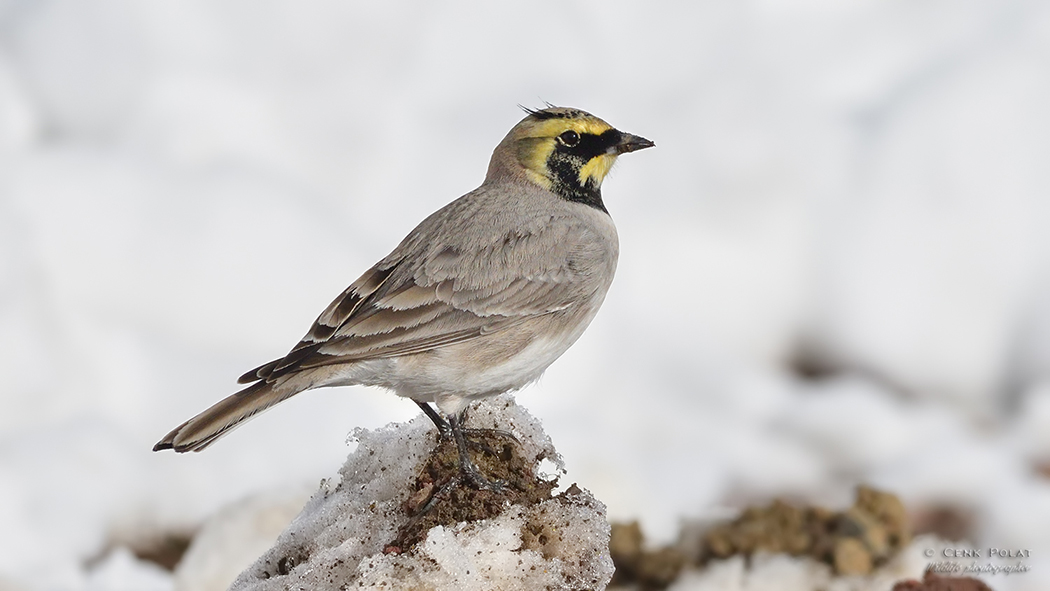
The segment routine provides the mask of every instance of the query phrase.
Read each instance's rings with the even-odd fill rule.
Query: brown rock
[[[858,538],[839,538],[835,544],[833,564],[835,569],[838,574],[847,576],[852,575],[864,575],[871,572],[873,565],[872,557],[865,545]]]
[[[888,543],[890,548],[900,548],[906,546],[911,540],[911,532],[909,527],[907,513],[900,499],[894,495],[862,485],[857,487],[855,508],[863,511],[872,516],[883,525],[888,535]]]
[[[884,558],[889,555],[891,548],[887,528],[874,517],[866,512],[860,509],[856,505],[840,516],[838,523],[838,532],[840,536],[858,539],[862,543],[873,558]]]

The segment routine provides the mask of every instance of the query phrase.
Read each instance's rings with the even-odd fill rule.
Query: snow
[[[87,580],[86,588],[91,591],[172,591],[173,586],[170,574],[155,564],[139,560],[126,548],[118,547],[98,566],[91,572]]]
[[[398,424],[372,431],[357,429],[354,436],[359,444],[336,477],[325,481],[274,546],[232,584],[232,591],[260,591],[302,588],[317,590],[355,588],[397,589],[408,588],[516,591],[534,589],[605,588],[614,568],[608,551],[609,529],[604,506],[584,490],[552,498],[533,506],[509,503],[495,518],[432,528],[418,548],[387,549],[410,520],[404,508],[433,443],[434,425],[422,415],[407,424]],[[559,464],[556,451],[537,420],[505,396],[478,404],[470,417],[473,424],[494,424],[509,430],[518,440],[525,458],[551,458]],[[526,530],[543,532],[534,544],[525,539]]]
[[[890,562],[869,575],[834,578],[829,566],[807,558],[799,558],[778,554],[757,554],[748,560],[740,556],[712,562],[703,569],[685,570],[678,580],[669,587],[668,591],[810,591],[814,589],[824,589],[828,591],[890,591],[895,582],[905,579],[921,579],[929,559],[924,556],[923,551],[930,548],[941,549],[946,543],[933,537],[919,537]]]
[[[193,531],[258,494],[317,485],[347,458],[346,434],[416,417],[415,405],[375,389],[340,388],[297,396],[199,455],[153,454],[149,449],[167,430],[231,392],[241,372],[286,352],[328,302],[430,212],[479,184],[492,148],[521,116],[514,104],[578,106],[657,143],[657,148],[625,156],[605,183],[605,200],[619,228],[622,257],[613,288],[592,327],[540,382],[516,395],[557,443],[570,477],[607,505],[611,519],[640,519],[650,540],[669,541],[683,518],[708,518],[777,495],[840,506],[861,480],[899,494],[910,509],[949,503],[975,512],[974,544],[1031,547],[1037,568],[1020,576],[987,578],[997,591],[1050,589],[1047,479],[1035,470],[1050,459],[1050,238],[1050,167],[1050,1],[986,0],[899,2],[754,1],[530,3],[356,3],[78,2],[0,2],[0,548],[0,586],[31,590],[76,590],[172,574],[149,570],[122,550],[171,531]],[[828,379],[799,378],[792,364],[803,357],[834,371]]]
[[[302,486],[289,489],[270,490],[241,500],[221,508],[204,523],[174,571],[175,591],[225,591],[236,577],[272,546],[280,534],[302,509],[313,491]]]

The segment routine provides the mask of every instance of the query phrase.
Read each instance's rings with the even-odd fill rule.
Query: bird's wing
[[[291,372],[327,365],[417,353],[469,340],[514,326],[537,316],[563,310],[595,293],[603,277],[600,267],[609,255],[601,240],[591,228],[571,218],[549,218],[541,223],[529,224],[479,237],[459,237],[444,230],[442,241],[428,240],[440,228],[430,230],[423,224],[391,254],[357,280],[325,309],[307,334],[287,356],[250,371],[240,378],[239,382],[270,381]]]

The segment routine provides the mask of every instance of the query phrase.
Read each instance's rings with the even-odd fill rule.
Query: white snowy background
[[[1032,550],[1028,575],[988,578],[997,591],[1050,589],[1050,481],[1035,469],[1050,453],[1050,2],[1030,0],[712,0],[694,3],[585,1],[509,3],[0,0],[0,590],[171,589],[172,576],[111,548],[161,532],[194,528],[223,506],[252,495],[313,485],[342,465],[349,431],[415,417],[416,405],[379,390],[344,388],[309,392],[256,419],[202,454],[151,453],[150,448],[169,429],[234,390],[239,373],[287,352],[326,304],[431,211],[480,184],[491,150],[522,116],[515,104],[578,106],[657,143],[657,148],[625,156],[604,186],[605,201],[619,227],[622,257],[613,290],[587,335],[517,400],[542,420],[569,467],[567,475],[608,504],[611,519],[639,518],[653,541],[672,540],[682,519],[724,515],[734,507],[779,496],[845,507],[858,481],[895,491],[910,508],[948,504],[974,513],[976,544]],[[831,372],[816,381],[794,371],[799,357],[817,361]]]

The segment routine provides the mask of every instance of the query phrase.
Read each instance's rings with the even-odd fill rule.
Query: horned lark
[[[520,388],[533,381],[578,339],[598,311],[613,278],[618,256],[618,236],[601,196],[601,183],[619,155],[654,146],[650,140],[619,131],[600,119],[579,109],[553,107],[529,111],[494,150],[483,184],[426,218],[387,256],[360,277],[325,309],[304,337],[287,355],[245,373],[238,383],[251,384],[174,429],[155,445],[154,450],[200,451],[244,420],[302,391],[320,387],[362,384],[385,387],[416,402],[446,436],[454,437],[459,451],[461,471],[468,483],[481,489],[499,486],[485,479],[469,459],[461,425],[464,411],[472,400]]]

